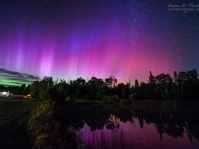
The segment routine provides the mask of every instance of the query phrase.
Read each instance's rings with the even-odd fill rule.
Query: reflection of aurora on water
[[[160,139],[160,135],[158,134],[154,124],[145,124],[143,128],[140,127],[138,119],[135,119],[133,126],[129,121],[127,123],[119,122],[120,124],[120,128],[108,129],[105,127],[101,130],[99,130],[91,131],[88,125],[85,124],[84,127],[77,132],[77,136],[81,138],[82,142],[86,144],[86,146],[88,146],[95,149],[119,149],[124,148],[122,149],[137,148],[161,148],[165,146],[168,148],[173,148],[174,146],[178,148],[186,148],[190,146],[192,148],[196,148],[199,146],[199,142],[195,139],[193,139],[191,143],[189,139],[188,140],[188,135],[184,132],[182,137],[178,138],[177,140],[174,138],[166,134],[162,135],[162,140]]]
[[[124,109],[116,107],[115,110],[113,107],[109,109],[114,109],[114,112],[108,110],[108,108],[105,109],[100,106],[94,106],[90,109],[86,107],[87,111],[81,111],[82,115],[75,115],[73,112],[73,116],[67,116],[73,119],[72,125],[68,124],[75,127],[74,131],[78,137],[85,145],[94,149],[117,149],[124,148],[124,149],[133,148],[193,148],[191,149],[198,148],[199,144],[199,138],[198,129],[199,123],[197,120],[197,115],[189,112],[184,113],[168,112],[138,112],[128,109]]]
[[[105,128],[102,130],[100,130],[90,131],[90,129],[88,125],[85,125],[84,128],[83,128],[77,133],[80,138],[81,136],[82,141],[87,145],[85,146],[90,146],[94,148],[102,148],[106,149],[117,148],[132,148],[132,147],[125,143],[125,135],[122,129],[115,129],[109,130]]]

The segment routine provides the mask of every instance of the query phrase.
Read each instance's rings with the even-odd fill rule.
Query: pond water
[[[110,105],[80,105],[76,106],[69,106],[65,112],[67,119],[65,122],[66,128],[74,131],[79,140],[86,146],[93,149],[119,149],[142,148],[182,148],[186,149],[188,148],[195,149],[199,149],[199,113],[194,111],[178,110],[165,111],[157,110],[159,111],[154,110],[150,111],[144,110],[135,110],[131,108],[124,108],[116,106]],[[76,111],[72,113],[69,111]]]

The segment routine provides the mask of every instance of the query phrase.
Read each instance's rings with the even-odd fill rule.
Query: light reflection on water
[[[119,109],[109,110],[112,108],[103,108],[98,106],[98,107],[86,108],[86,112],[81,111],[82,115],[74,116],[74,112],[71,117],[74,122],[78,120],[79,126],[77,124],[73,123],[76,134],[81,141],[87,148],[98,149],[129,149],[134,148],[138,149],[143,148],[175,148],[188,149],[186,148],[195,149],[199,149],[199,129],[198,114],[194,113],[190,113],[184,112],[185,113],[171,112],[141,112],[135,111],[131,109]]]
[[[134,124],[129,121],[125,122],[127,123],[122,122],[118,119],[117,121],[119,122],[120,128],[108,129],[105,127],[101,130],[90,131],[92,130],[90,128],[86,123],[83,128],[78,131],[77,130],[77,135],[82,139],[83,143],[84,143],[91,148],[98,149],[120,149],[141,148],[178,148],[185,149],[189,148],[194,149],[198,149],[199,145],[199,141],[197,141],[194,137],[191,143],[185,131],[182,138],[174,138],[166,134],[164,134],[161,136],[158,134],[154,124],[148,124],[144,123],[144,127],[142,128],[140,127],[138,119],[134,119]]]

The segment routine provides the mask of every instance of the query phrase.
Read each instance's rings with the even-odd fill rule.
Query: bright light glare
[[[8,93],[6,92],[1,93],[4,95],[5,95]]]

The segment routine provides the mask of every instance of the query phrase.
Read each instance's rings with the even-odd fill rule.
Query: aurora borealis
[[[0,84],[17,84],[30,82],[35,79],[43,78],[45,76],[51,76],[55,79],[75,79],[82,76],[85,79],[89,79],[93,76],[104,79],[112,75],[120,81],[126,83],[130,78],[133,82],[136,78],[140,81],[147,81],[150,70],[155,75],[162,73],[169,73],[172,77],[174,71],[184,71],[194,69],[199,70],[199,10],[191,11],[172,11],[168,10],[168,4],[179,5],[192,3],[197,4],[197,0],[188,2],[171,0],[167,1],[148,0],[144,1],[132,0],[5,0],[0,2],[0,74]],[[21,75],[13,75],[17,73]]]

